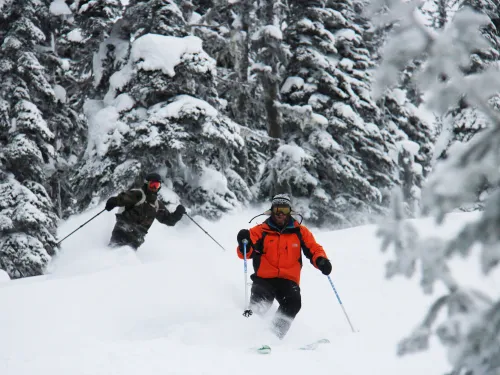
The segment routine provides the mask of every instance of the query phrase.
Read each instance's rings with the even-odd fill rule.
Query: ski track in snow
[[[443,348],[433,340],[430,351],[401,358],[396,356],[396,345],[422,318],[433,298],[420,292],[417,279],[384,280],[386,255],[380,252],[374,225],[332,232],[312,229],[318,242],[323,245],[333,264],[332,280],[358,333],[352,333],[327,279],[308,262],[304,261],[301,284],[302,308],[285,340],[278,342],[266,330],[277,304],[264,319],[254,316],[248,319],[241,316],[244,309],[243,263],[235,254],[235,237],[238,230],[249,227],[248,219],[260,211],[252,210],[228,216],[215,223],[196,217],[199,223],[229,251],[224,252],[185,217],[175,228],[154,223],[144,245],[135,253],[127,247],[113,251],[106,248],[114,221],[114,214],[104,213],[63,242],[62,253],[51,263],[49,275],[0,283],[0,375],[52,375],[207,374],[332,374],[437,375],[449,370]],[[471,282],[493,290],[498,288],[494,280],[486,280],[470,270],[470,262],[456,264],[457,272],[467,272]],[[99,208],[63,222],[58,233],[60,239],[98,212]],[[324,337],[332,341],[313,351],[300,351],[299,347]],[[267,343],[272,347],[271,355],[259,355],[248,348]],[[456,230],[460,222],[473,216],[461,214],[450,219],[449,230]],[[431,231],[433,226],[428,219],[418,223],[421,230]]]

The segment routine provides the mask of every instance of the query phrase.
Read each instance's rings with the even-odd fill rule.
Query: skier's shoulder
[[[143,190],[140,188],[133,188],[135,189],[131,189],[126,192],[129,196],[137,200],[137,201],[141,200],[145,198],[145,194]]]
[[[258,232],[259,233],[271,231],[271,229],[266,220],[262,223],[256,225],[251,228],[250,227],[250,231]]]
[[[296,230],[302,234],[302,235],[307,234],[312,234],[310,230],[304,225],[299,223],[295,220],[295,226]]]
[[[120,193],[117,198],[124,203],[124,204],[129,205],[135,204],[145,200],[145,196],[144,192],[140,189],[130,189]]]

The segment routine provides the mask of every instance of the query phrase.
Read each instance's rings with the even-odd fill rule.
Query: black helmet
[[[147,183],[153,181],[158,182],[162,182],[161,176],[157,173],[148,173],[145,178],[145,182]]]

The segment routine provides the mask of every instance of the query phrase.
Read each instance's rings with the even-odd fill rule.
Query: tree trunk
[[[283,135],[281,126],[280,121],[279,111],[276,106],[276,102],[278,98],[278,84],[274,82],[268,78],[265,78],[263,83],[264,89],[266,93],[265,98],[265,105],[267,117],[268,127],[268,135],[273,138],[277,138],[281,139]]]

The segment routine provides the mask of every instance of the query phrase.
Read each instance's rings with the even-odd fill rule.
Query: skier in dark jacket
[[[174,226],[182,217],[186,211],[184,206],[178,205],[174,212],[170,213],[162,202],[157,199],[157,194],[161,187],[161,178],[159,174],[155,173],[151,173],[146,176],[143,187],[139,189],[134,189],[120,193],[118,196],[109,198],[106,203],[105,210],[110,211],[116,207],[120,207],[119,211],[116,215],[117,220],[115,225],[109,245],[113,247],[123,246],[127,245],[136,250],[143,244],[146,234],[156,218],[161,223],[170,226]]]

